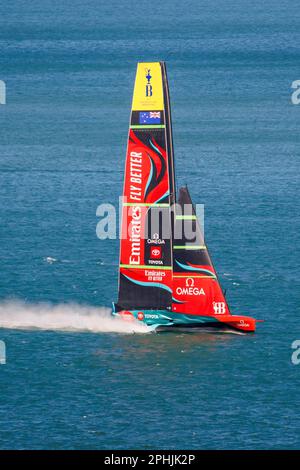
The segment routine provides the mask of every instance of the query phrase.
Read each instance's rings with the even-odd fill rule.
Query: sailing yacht
[[[176,199],[173,144],[169,92],[165,62],[138,63],[133,96],[125,169],[123,196],[119,275],[118,302],[113,304],[113,314],[121,317],[126,320],[137,320],[145,323],[153,328],[191,328],[210,327],[251,332],[255,332],[256,320],[252,317],[231,314],[226,298],[223,292],[211,259],[196,212],[187,187],[180,188]]]

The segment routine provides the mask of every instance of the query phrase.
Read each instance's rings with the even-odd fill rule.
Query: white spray
[[[85,331],[97,333],[146,333],[150,332],[150,328],[138,320],[129,322],[116,317],[111,317],[111,309],[104,307],[98,307],[86,306],[73,303],[53,305],[48,303],[27,304],[21,301],[4,301],[0,303],[0,328],[19,329],[33,329],[48,330],[71,331]]]

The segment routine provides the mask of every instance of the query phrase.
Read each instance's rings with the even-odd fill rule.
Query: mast
[[[174,157],[173,134],[172,129],[171,110],[169,89],[167,75],[166,66],[165,62],[161,62],[163,82],[164,98],[165,105],[166,111],[166,142],[168,150],[169,168],[170,187],[171,193],[170,195],[171,205],[175,204],[176,200],[176,193],[175,170]]]
[[[120,256],[118,309],[171,309],[172,299],[172,250],[171,213],[170,206],[174,196],[174,176],[169,104],[167,90],[167,81],[164,63],[139,63],[137,68],[129,130],[124,179],[122,218],[122,228],[120,248]]]

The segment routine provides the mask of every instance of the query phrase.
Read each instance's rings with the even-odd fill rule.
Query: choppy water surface
[[[7,363],[0,366],[0,448],[102,449],[125,448],[299,448],[299,367],[291,364],[291,341],[300,338],[296,249],[299,244],[298,178],[300,106],[291,105],[291,82],[300,78],[299,13],[291,1],[273,2],[212,1],[164,2],[157,7],[146,2],[83,2],[14,1],[3,4],[0,22],[0,78],[7,82],[7,104],[0,107],[0,208],[1,218],[0,339],[6,341]],[[171,91],[177,182],[188,184],[195,203],[205,203],[205,235],[233,312],[265,319],[253,336],[170,333],[153,334],[140,326],[124,327],[110,319],[108,310],[117,293],[118,240],[100,241],[96,236],[96,207],[103,202],[117,203],[121,192],[128,123],[136,61],[141,60],[166,60]]]

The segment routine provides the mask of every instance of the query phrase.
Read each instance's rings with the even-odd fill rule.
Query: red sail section
[[[145,133],[147,127],[137,130],[130,129],[126,163],[124,186],[124,195],[127,199],[127,203],[136,204],[154,204],[162,201],[167,196],[169,196],[168,165],[166,150],[160,146],[156,140],[162,132],[158,129]],[[147,140],[144,144],[140,139]]]
[[[118,309],[127,309],[151,308],[158,309],[171,309],[172,297],[172,266],[170,199],[170,192],[169,159],[166,137],[166,115],[163,88],[163,72],[160,63],[138,64],[130,126],[126,159],[123,198],[121,242],[120,251],[120,267]]]
[[[175,229],[173,246],[174,250],[173,294],[173,299],[172,310],[177,313],[191,314],[205,316],[213,316],[220,317],[223,315],[230,315],[229,308],[223,293],[205,243],[203,235],[198,222],[196,216],[189,193],[187,188],[181,188],[179,193],[178,206],[179,209],[176,214]]]

